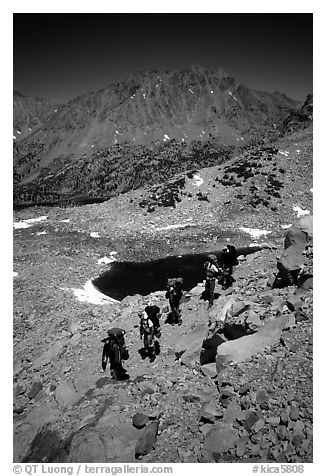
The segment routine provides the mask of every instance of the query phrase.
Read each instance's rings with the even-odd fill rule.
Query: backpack
[[[129,357],[129,353],[126,347],[124,338],[125,332],[126,331],[120,328],[112,328],[107,331],[108,337],[102,340],[102,342],[109,345],[116,344],[118,345],[121,354],[121,358],[126,361]]]
[[[158,306],[154,305],[150,305],[145,307],[145,311],[148,316],[151,320],[159,315],[160,311],[160,308]]]
[[[142,313],[140,320],[140,333],[141,335],[145,334],[149,334],[151,333],[154,326],[151,326],[150,323],[152,323],[153,324],[151,320],[146,316],[143,314]]]
[[[233,267],[234,266],[239,264],[237,257],[237,252],[235,246],[231,245],[227,245],[229,250],[230,256],[230,263]]]

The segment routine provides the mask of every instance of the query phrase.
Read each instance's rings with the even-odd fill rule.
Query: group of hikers
[[[219,259],[213,254],[208,255],[204,264],[206,276],[205,283],[205,290],[202,295],[203,300],[208,300],[208,310],[213,306],[216,281],[225,289],[229,288],[235,280],[232,275],[234,266],[238,263],[236,250],[234,246],[230,245],[226,245],[223,249]],[[120,328],[112,328],[107,331],[108,337],[102,340],[104,344],[102,355],[102,368],[105,372],[109,360],[112,378],[116,380],[127,380],[129,376],[123,366],[121,361],[129,359],[129,353],[124,339],[125,331]],[[148,357],[151,363],[154,361],[160,350],[158,341],[161,336],[160,318],[161,316],[160,308],[155,305],[147,305],[143,312],[139,313],[140,325],[140,337],[143,342],[143,348],[138,351],[143,359]],[[180,305],[183,294],[182,288],[183,278],[169,278],[165,298],[169,300],[170,311],[166,323],[182,325]]]

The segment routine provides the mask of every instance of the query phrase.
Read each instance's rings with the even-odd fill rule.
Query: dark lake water
[[[120,300],[129,295],[139,294],[144,296],[156,291],[166,289],[168,278],[179,277],[183,277],[183,290],[188,291],[205,279],[205,274],[203,266],[205,260],[208,254],[213,252],[218,258],[222,251],[212,251],[199,254],[190,254],[178,256],[169,256],[165,258],[156,260],[138,263],[134,262],[112,262],[109,270],[93,280],[93,283],[99,291],[115,299]],[[237,256],[246,255],[258,251],[260,247],[253,247],[237,248]]]

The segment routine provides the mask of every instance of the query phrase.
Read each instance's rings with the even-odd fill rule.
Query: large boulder
[[[280,258],[277,264],[279,275],[283,285],[296,284],[296,273],[298,273],[299,269],[303,267],[305,259],[304,253],[306,246],[310,243],[313,236],[313,215],[306,215],[308,216],[301,217],[297,225],[286,232],[284,242],[284,249]]]
[[[285,286],[297,284],[297,279],[300,268],[303,266],[305,257],[303,253],[309,241],[309,235],[298,227],[295,227],[287,231],[284,242],[284,249],[277,264],[278,272],[278,277],[281,281],[281,285]]]
[[[79,397],[72,384],[66,381],[61,381],[60,383],[55,390],[54,394],[55,398],[60,406],[65,409],[71,408],[77,401]]]
[[[307,215],[300,218],[299,223],[300,229],[307,234],[309,238],[312,238],[313,236],[313,216],[311,215]]]
[[[22,460],[27,453],[31,443],[39,430],[42,426],[53,421],[57,418],[58,412],[57,408],[55,408],[55,402],[51,400],[51,401],[35,408],[27,415],[23,422],[19,421],[15,424],[13,430],[14,434],[13,443],[14,443],[13,450],[13,462],[22,462]]]
[[[215,301],[213,306],[209,312],[209,317],[211,322],[217,321],[221,321],[224,322],[229,315],[230,317],[232,307],[235,305],[236,301],[234,298],[226,295],[227,296],[222,296],[216,301]]]
[[[100,418],[95,428],[99,433],[101,439],[105,445],[106,451],[106,462],[136,462],[135,455],[135,445],[145,429],[141,430],[135,428],[132,424],[132,415],[128,413],[122,414],[110,410]]]
[[[216,422],[206,436],[204,446],[204,451],[208,456],[210,458],[218,458],[220,454],[226,452],[231,449],[234,448],[236,440],[238,439],[238,432],[233,428],[231,424],[227,423],[220,422]]]
[[[211,399],[211,400],[205,403],[202,407],[200,413],[200,417],[201,421],[206,422],[210,422],[210,423],[214,422],[218,419],[223,417],[223,412],[219,406],[218,406],[216,401],[215,399]]]
[[[69,461],[73,463],[103,463],[107,461],[106,454],[106,449],[102,439],[98,431],[93,428],[86,427],[77,432],[73,437],[71,442],[69,454]]]
[[[207,338],[208,334],[208,326],[204,324],[200,324],[195,326],[184,336],[181,339],[176,345],[175,350],[176,355],[181,355],[181,361],[184,365],[191,366],[195,362],[200,361],[200,355],[203,345],[203,341]]]
[[[158,431],[159,423],[158,421],[154,421],[147,426],[146,427],[143,433],[137,442],[135,449],[135,457],[137,458],[141,456],[145,455],[151,452],[155,444]]]
[[[267,347],[273,345],[279,341],[282,331],[287,326],[288,316],[284,315],[268,322],[254,334],[242,337],[238,339],[226,342],[220,345],[217,350],[217,363],[220,355],[224,355],[230,360],[236,363],[242,362],[263,351]]]
[[[302,230],[298,227],[293,227],[286,232],[284,238],[284,248],[286,249],[293,245],[300,246],[304,249],[305,244],[307,241],[307,234]]]

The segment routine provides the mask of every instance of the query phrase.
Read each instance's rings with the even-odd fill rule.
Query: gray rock
[[[309,238],[312,238],[313,236],[313,215],[304,215],[306,216],[302,216],[299,220],[299,226],[300,230],[307,234]]]
[[[248,327],[251,331],[256,331],[264,325],[263,321],[260,319],[260,315],[258,313],[251,309],[250,308],[247,314],[246,323]]]
[[[210,423],[206,423],[201,426],[200,425],[200,430],[205,436],[212,428],[212,424]]]
[[[71,338],[69,342],[70,345],[74,346],[78,344],[81,338],[81,334],[79,333],[74,334]]]
[[[205,403],[202,407],[200,413],[200,420],[204,422],[213,422],[220,418],[222,418],[223,414],[223,411],[217,406],[217,402],[213,399],[208,402]]]
[[[24,387],[18,384],[15,384],[13,390],[13,398],[14,404],[16,401],[18,396],[24,393],[25,393],[25,391]]]
[[[248,310],[250,306],[248,303],[240,301],[237,301],[232,305],[231,312],[232,317],[237,317],[241,314]]]
[[[300,433],[303,432],[303,431],[305,427],[305,425],[302,421],[298,420],[297,420],[294,425],[293,430],[294,434],[298,432]]]
[[[14,443],[13,462],[21,462],[23,458],[26,454],[34,437],[35,437],[40,428],[47,423],[50,423],[57,419],[58,412],[52,399],[47,403],[36,407],[28,413],[24,421],[24,423],[17,428],[14,427]]]
[[[287,412],[282,412],[280,416],[281,420],[281,423],[285,425],[287,425],[289,418],[289,416]]]
[[[114,410],[112,405],[109,412],[105,412],[104,416],[100,418],[95,428],[99,433],[101,439],[104,443],[106,448],[106,461],[111,462],[123,461],[128,462],[135,462],[135,447],[138,440],[147,427],[143,430],[133,427],[130,420],[130,414],[121,413],[118,409]]]
[[[294,295],[287,297],[286,303],[287,307],[291,310],[289,311],[294,311],[296,312],[300,310],[303,304],[303,301],[295,295]]]
[[[247,413],[245,418],[243,421],[243,425],[245,429],[249,432],[255,423],[259,420],[259,416],[256,413],[256,412],[251,411]]]
[[[199,324],[192,328],[177,344],[175,348],[176,355],[181,355],[181,361],[184,365],[191,366],[195,362],[200,361],[200,355],[202,348],[203,341],[207,338],[208,334],[208,329],[207,325],[203,324]]]
[[[221,355],[225,355],[234,362],[239,363],[249,359],[253,356],[263,351],[267,347],[274,345],[279,341],[282,331],[286,325],[288,320],[288,316],[284,315],[266,323],[257,333],[242,337],[238,339],[226,342],[220,345],[217,350],[217,357]]]
[[[194,296],[199,296],[203,293],[204,289],[205,289],[203,285],[199,285],[198,283],[198,285],[190,290],[189,293],[193,295]]]
[[[259,419],[252,427],[251,430],[255,433],[257,433],[264,427],[265,423],[263,419]]]
[[[219,422],[214,424],[212,429],[207,433],[204,444],[204,450],[211,458],[215,453],[219,454],[227,451],[234,448],[236,440],[238,439],[238,433],[230,424]]]
[[[60,406],[67,409],[72,407],[77,401],[78,399],[78,395],[74,388],[72,384],[66,381],[61,381],[59,385],[56,388],[54,394],[55,398]]]
[[[241,415],[242,411],[240,406],[237,402],[233,401],[231,401],[224,412],[223,419],[221,420],[225,423],[228,423],[233,424],[236,419]]]
[[[303,286],[299,289],[302,289],[306,291],[312,289],[313,289],[313,278],[310,278],[306,279],[302,285]]]
[[[33,399],[35,398],[38,393],[42,390],[42,382],[38,381],[34,381],[30,390],[28,393],[28,398]]]
[[[281,425],[276,429],[276,430],[278,437],[280,440],[284,440],[288,438],[288,431],[285,426]]]
[[[256,394],[256,399],[257,403],[267,402],[269,399],[269,397],[265,390],[258,390]]]
[[[201,372],[206,376],[211,378],[215,378],[217,375],[216,364],[214,363],[211,363],[203,365],[200,368]]]
[[[287,285],[292,284],[289,280],[289,274],[291,271],[295,271],[299,270],[301,266],[304,262],[304,258],[303,253],[308,237],[306,233],[295,227],[286,233],[284,244],[285,248],[277,264],[280,276],[284,284]]]
[[[269,417],[266,421],[274,427],[277,427],[280,423],[280,417],[278,416],[274,417]]]
[[[155,421],[146,426],[146,427],[143,434],[142,435],[137,442],[135,449],[135,457],[137,458],[140,456],[145,455],[151,452],[154,446],[156,441],[159,424],[159,422]]]
[[[70,462],[77,463],[103,463],[107,461],[106,456],[106,451],[105,446],[102,440],[98,431],[93,428],[86,427],[82,429],[75,434],[72,439],[69,454],[69,458]]]
[[[133,426],[134,426],[139,429],[145,427],[150,420],[148,416],[143,413],[138,412],[138,413],[133,416],[132,420]]]
[[[304,435],[302,434],[298,434],[298,433],[294,435],[292,439],[292,445],[295,447],[297,447],[301,445],[304,439]]]
[[[249,441],[249,437],[247,435],[240,438],[236,441],[236,454],[238,457],[242,457],[246,450],[246,447]]]
[[[247,383],[246,383],[242,385],[239,390],[239,394],[242,395],[246,394],[250,389],[250,385]]]
[[[290,409],[290,413],[289,415],[291,420],[295,421],[298,420],[300,415],[299,414],[299,409],[297,407],[293,406],[292,405]]]
[[[217,353],[216,358],[216,370],[217,374],[220,374],[227,366],[230,360],[226,355],[221,355]]]
[[[183,400],[188,403],[199,402],[201,399],[199,395],[193,394],[184,394],[186,395],[182,395]]]

